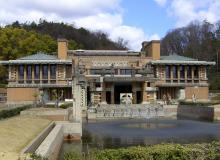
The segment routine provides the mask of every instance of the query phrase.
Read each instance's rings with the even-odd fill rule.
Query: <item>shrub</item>
[[[32,155],[31,153],[29,160],[48,160],[48,158],[43,157],[34,153]]]
[[[18,113],[19,115],[21,111],[31,108],[31,105],[26,105],[24,106],[11,109],[7,109],[0,111],[0,120],[3,119],[18,115]]]
[[[185,145],[175,144],[163,144],[145,147],[139,147],[141,146],[136,147],[122,148],[116,149],[92,150],[87,157],[92,160],[216,160],[220,158],[220,142],[211,142],[213,143],[195,144],[189,144]],[[64,156],[64,160],[77,160],[84,159],[78,153],[70,152],[71,153],[66,153]]]
[[[194,102],[180,101],[179,103],[180,105],[193,106],[199,106],[197,107],[205,106],[209,106],[214,105],[219,103],[217,102]]]
[[[72,107],[73,103],[65,103],[61,105],[60,104],[60,108],[66,109],[70,107]]]

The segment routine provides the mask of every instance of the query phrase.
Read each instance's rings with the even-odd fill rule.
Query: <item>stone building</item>
[[[9,74],[9,79],[7,91],[7,101],[12,103],[25,102],[30,102],[39,99],[35,95],[42,95],[45,102],[53,101],[54,91],[58,94],[62,91],[61,98],[64,101],[72,98],[72,81],[72,76],[77,79],[77,83],[81,83],[80,95],[82,106],[86,106],[90,104],[116,104],[125,103],[140,104],[153,102],[164,99],[176,99],[189,100],[196,99],[199,101],[207,101],[209,92],[206,72],[208,66],[216,64],[214,62],[200,61],[194,59],[176,55],[160,56],[160,41],[142,42],[142,51],[136,52],[132,51],[110,50],[68,50],[68,42],[64,39],[58,39],[58,52],[57,56],[53,56],[42,53],[40,53],[15,60],[1,61],[1,64],[8,66]]]

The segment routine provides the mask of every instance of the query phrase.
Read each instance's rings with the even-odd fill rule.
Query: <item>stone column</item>
[[[42,65],[39,65],[40,75],[40,83],[42,83]]]
[[[101,86],[102,89],[101,94],[101,104],[107,104],[106,99],[106,95],[105,84],[102,79]]]
[[[50,75],[50,64],[48,64],[48,83],[50,83],[50,78],[51,80]]]
[[[187,83],[187,66],[184,66],[184,70],[185,74],[184,72],[185,76],[184,74],[185,78],[185,83]]]
[[[191,69],[191,71],[192,83],[194,83],[194,66],[192,66]]]
[[[133,104],[137,104],[137,98],[136,91],[136,87],[135,83],[132,83],[132,94],[133,98],[132,102]]]
[[[177,74],[178,82],[179,84],[180,82],[180,66],[177,66],[177,70],[178,76]]]
[[[58,65],[56,63],[56,85],[58,82]]]
[[[171,84],[173,81],[173,66],[171,64],[170,69],[170,74]]]
[[[24,83],[26,83],[27,77],[26,69],[26,65],[24,65]]]
[[[16,72],[16,83],[18,83],[19,79],[19,65],[14,66],[17,68],[15,68]]]
[[[33,63],[32,67],[32,71],[31,69],[32,73],[32,77],[31,80],[32,78],[32,83],[34,83],[34,78],[35,80],[34,75],[34,69],[35,65]]]
[[[142,88],[143,92],[143,93],[142,97],[143,96],[142,100],[142,104],[144,104],[149,103],[148,96],[148,94],[146,90],[147,85],[147,81],[146,80],[143,84],[143,90]]]

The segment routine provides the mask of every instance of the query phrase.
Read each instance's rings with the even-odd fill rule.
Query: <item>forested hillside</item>
[[[109,39],[107,34],[100,32],[92,32],[87,30],[83,28],[78,29],[73,26],[67,24],[50,22],[40,20],[39,23],[31,22],[33,23],[23,23],[15,22],[4,27],[0,27],[0,60],[4,60],[15,59],[25,56],[37,53],[38,52],[44,52],[50,54],[54,54],[57,50],[57,38],[65,38],[69,40],[69,49],[117,49],[122,50],[126,49],[126,44],[124,40],[119,38],[119,42],[114,42]],[[6,68],[0,66],[0,83],[7,83],[6,78],[7,80],[7,73]]]
[[[216,60],[218,52],[220,52],[220,22],[216,23],[217,24],[212,24],[206,21],[201,22],[195,21],[186,26],[181,28],[177,28],[169,31],[163,39],[162,38],[161,45],[161,50],[162,54],[166,54],[165,55],[174,53],[180,55],[187,56],[201,60]]]
[[[216,62],[216,66],[210,67],[209,70],[208,74],[209,80],[211,85],[210,88],[216,90],[216,89],[220,90],[220,80],[219,82],[220,76],[219,70],[220,64],[219,65],[220,47],[220,22],[218,22],[214,24],[212,24],[206,21],[201,22],[195,21],[184,27],[174,29],[169,31],[166,35],[161,41],[161,52],[163,55],[174,54],[191,57],[194,58],[201,60],[211,61],[215,61]]]
[[[114,42],[109,39],[107,34],[100,32],[92,32],[87,30],[83,28],[78,29],[73,26],[67,24],[61,23],[57,23],[44,21],[40,21],[38,24],[33,22],[31,23],[26,23],[22,24],[18,22],[15,22],[9,25],[0,28],[0,60],[16,59],[17,58],[28,55],[33,54],[40,51],[52,54],[57,51],[57,38],[65,38],[69,40],[69,49],[117,49],[122,50],[126,49],[126,43],[120,38],[118,42]]]

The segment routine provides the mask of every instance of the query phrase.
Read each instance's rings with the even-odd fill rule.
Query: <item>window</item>
[[[50,68],[50,79],[56,79],[56,65],[51,65]]]
[[[42,72],[43,83],[48,83],[48,66],[47,65],[43,65]]]
[[[192,69],[191,71],[191,66],[187,66],[187,78],[192,78],[192,71],[191,73]]]
[[[178,78],[178,73],[177,66],[173,66],[173,78]]]
[[[40,66],[39,65],[35,65],[34,68],[34,75],[35,83],[39,83],[40,82],[39,78],[40,80]]]
[[[170,71],[170,66],[166,66],[166,78],[169,79],[170,79],[171,76]]]
[[[23,65],[19,65],[18,72],[19,77],[18,75],[19,80],[19,83],[23,83],[24,77],[24,66]]]
[[[66,78],[71,78],[72,74],[72,66],[70,65],[66,65]]]
[[[118,75],[118,69],[114,69],[114,74],[117,75]]]
[[[101,87],[101,83],[95,83],[95,86],[96,88]]]
[[[32,81],[32,66],[31,65],[27,65],[26,69],[26,73],[27,83],[31,83]]]
[[[120,69],[120,74],[123,75],[131,75],[132,74],[132,70],[130,69]]]
[[[184,66],[180,66],[180,77],[181,79],[185,79],[185,71]]]
[[[199,78],[199,71],[198,66],[194,66],[194,78]]]
[[[101,69],[91,69],[90,72],[91,75],[97,75],[101,74]]]

